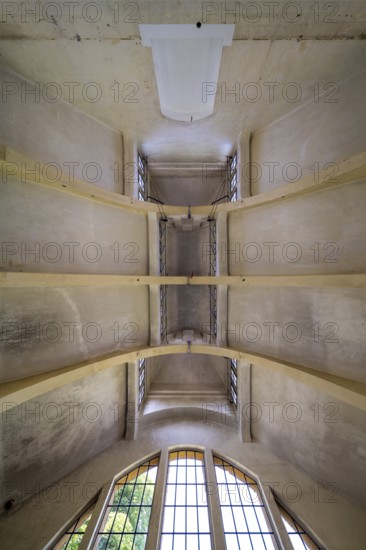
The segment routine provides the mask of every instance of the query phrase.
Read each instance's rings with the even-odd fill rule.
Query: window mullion
[[[211,449],[205,451],[205,463],[207,487],[207,496],[209,504],[209,511],[211,522],[212,550],[224,550],[226,547],[225,539],[221,509],[218,492],[218,488]]]
[[[145,550],[158,550],[160,546],[160,534],[162,526],[162,517],[163,513],[166,481],[167,476],[168,458],[168,449],[164,448],[161,452],[159,460],[159,464],[154,494],[150,519],[148,534],[147,536]]]
[[[262,499],[264,504],[267,509],[268,513],[271,517],[272,522],[275,532],[278,544],[281,550],[293,550],[293,546],[291,542],[283,522],[273,493],[271,488],[269,488],[269,499],[266,498],[266,494],[262,490]]]
[[[114,480],[108,484],[104,485],[100,493],[96,503],[91,517],[81,542],[78,550],[92,550],[95,538],[97,533],[100,520],[103,514],[108,501],[108,498],[114,486]]]

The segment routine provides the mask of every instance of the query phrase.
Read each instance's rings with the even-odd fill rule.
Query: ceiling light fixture
[[[220,64],[223,46],[231,46],[235,25],[223,24],[202,25],[198,22],[197,25],[187,24],[139,25],[143,45],[152,47],[152,51],[161,109],[162,114],[174,120],[189,122],[207,117],[213,113],[216,87],[212,86],[218,82]]]

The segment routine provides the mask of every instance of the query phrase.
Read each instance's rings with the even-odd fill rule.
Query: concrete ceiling
[[[191,123],[176,122],[161,116],[150,48],[141,45],[137,23],[130,20],[146,23],[192,23],[203,20],[201,3],[172,1],[161,2],[138,2],[136,15],[131,9],[116,15],[111,7],[101,3],[100,21],[91,25],[81,16],[83,1],[75,12],[74,22],[65,10],[55,14],[54,21],[46,21],[32,22],[32,16],[21,15],[21,10],[0,26],[0,59],[13,69],[43,86],[47,83],[56,82],[64,100],[70,100],[68,83],[77,83],[73,103],[79,108],[121,132],[132,130],[143,153],[149,157],[149,162],[208,162],[221,161],[231,153],[242,130],[257,131],[305,103],[314,100],[314,83],[319,83],[320,93],[329,81],[336,85],[361,71],[366,57],[366,43],[360,39],[362,25],[366,18],[366,2],[337,2],[339,14],[331,18],[325,11],[319,15],[320,23],[315,23],[307,2],[296,2],[302,11],[298,23],[289,23],[279,11],[271,24],[262,5],[262,15],[257,23],[252,23],[241,13],[237,22],[232,46],[224,48],[222,59],[214,114],[206,119]],[[92,82],[97,83],[102,97],[96,102],[89,101],[82,92],[84,85]],[[284,99],[284,85],[295,82],[301,93],[301,100],[294,102]],[[219,23],[225,17],[218,2],[218,14],[206,18],[208,23]],[[246,86],[253,82],[259,85],[263,97],[257,101],[252,101],[256,89]],[[233,89],[236,85],[240,92],[239,98],[230,93],[225,97],[224,91]],[[272,83],[274,92],[273,102],[269,97],[269,86],[264,83]],[[335,23],[341,12],[344,21]],[[288,87],[289,95],[295,93],[295,88]],[[327,16],[335,22],[323,23]],[[85,90],[92,96],[95,88]],[[231,23],[229,16],[225,16],[227,23]],[[294,16],[289,11],[286,18]],[[95,18],[92,12],[84,12]],[[120,94],[116,97],[117,86]]]

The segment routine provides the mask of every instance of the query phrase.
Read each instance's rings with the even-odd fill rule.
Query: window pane
[[[57,543],[54,548],[58,550],[63,550],[67,548],[74,550],[78,548],[81,542],[90,519],[95,505],[94,501],[91,506],[79,516],[77,520],[73,522],[69,528],[66,532]]]
[[[246,521],[248,528],[248,532],[256,532],[260,531],[256,515],[253,508],[252,508],[248,506],[246,507],[245,508],[245,515]],[[265,530],[267,531],[267,527]]]
[[[207,506],[207,497],[206,486],[204,485],[197,485],[197,504],[200,506]],[[194,504],[194,502],[191,503]]]
[[[161,542],[161,547],[160,545],[161,550],[172,550],[173,546],[173,537],[172,535],[168,535],[164,534],[166,535],[162,535]]]
[[[195,506],[198,504],[201,504],[202,496],[202,491],[199,486],[193,485],[189,485],[187,491],[187,498],[190,505]],[[198,491],[200,491],[198,495],[198,498],[197,495]],[[189,494],[188,496],[188,492],[189,490]]]
[[[99,550],[118,549],[123,550],[144,549],[149,525],[157,470],[158,459],[154,458],[148,461],[121,478],[116,484],[114,493],[108,505],[99,528],[98,534],[103,536],[98,538],[95,547]]]
[[[164,510],[163,528],[163,532],[173,533],[174,515],[174,507],[168,507],[166,506]]]
[[[262,536],[260,535],[251,535],[252,545],[253,543],[253,548],[260,550],[266,550],[263,540]]]
[[[186,483],[186,469],[182,467],[178,467],[177,470],[177,483],[184,484]]]
[[[256,548],[252,542],[251,543],[251,539],[250,535],[244,534],[238,534],[238,538],[240,550],[250,550],[254,549],[256,550]]]
[[[177,467],[175,466],[169,466],[168,471],[167,482],[170,483],[176,483],[177,469]]]
[[[273,535],[263,535],[263,538],[265,542],[267,550],[276,550],[276,548],[277,548],[275,539]]]
[[[234,548],[246,549],[255,550],[266,549],[268,539],[268,548],[278,550],[278,546],[275,540],[273,529],[268,519],[260,493],[258,485],[244,473],[218,457],[214,457],[214,466],[218,484],[218,488],[225,535],[228,550]]]
[[[166,490],[163,515],[163,526],[160,550],[164,550],[173,546],[175,550],[209,550],[211,546],[206,483],[205,477],[203,453],[187,450],[176,451],[169,454],[168,483]],[[169,535],[173,535],[173,539],[167,538]]]
[[[235,532],[235,528],[232,511],[230,507],[221,507],[222,512],[224,528],[225,533],[233,533]]]
[[[198,517],[198,509],[195,507],[188,507],[187,510],[187,532],[193,533],[197,533],[198,531],[197,519]]]
[[[182,505],[184,506],[186,503],[186,486],[184,485],[177,485],[176,488],[176,501],[175,503],[177,506]]]
[[[175,499],[175,494],[176,486],[174,485],[167,485],[166,490],[166,505],[174,505]]]
[[[298,549],[303,550],[318,550],[318,546],[315,543],[298,523],[283,507],[278,504],[279,511],[293,547],[296,550]]]
[[[200,550],[211,550],[211,539],[210,535],[201,535],[199,536]]]
[[[206,547],[201,546],[201,549],[199,546],[199,536],[197,535],[187,535],[187,548],[190,550],[204,550],[202,549]]]
[[[225,536],[227,549],[234,550],[240,550],[239,546],[238,545],[238,540],[236,534],[226,534]]]

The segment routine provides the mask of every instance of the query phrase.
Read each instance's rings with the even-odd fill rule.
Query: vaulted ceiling
[[[232,150],[241,131],[248,129],[254,133],[326,91],[331,94],[333,87],[324,87],[330,83],[337,85],[358,73],[366,52],[365,42],[359,40],[366,17],[364,2],[353,2],[352,14],[347,12],[347,2],[338,2],[334,12],[321,4],[317,15],[307,1],[296,2],[297,8],[286,8],[287,3],[282,1],[271,15],[261,3],[258,13],[245,9],[245,4],[232,3],[241,6],[235,17],[224,12],[221,3],[206,3],[169,1],[120,4],[120,14],[112,4],[102,3],[100,12],[82,11],[88,3],[83,0],[74,9],[74,18],[67,12],[65,6],[58,11],[45,12],[46,20],[34,22],[35,16],[23,14],[20,9],[14,15],[6,17],[7,24],[0,25],[0,54],[3,61],[21,74],[37,82],[51,97],[56,88],[43,86],[56,82],[63,99],[70,100],[79,108],[121,132],[133,131],[140,147],[152,165],[156,162],[203,162],[222,161]],[[160,111],[151,48],[141,45],[138,23],[195,23],[199,21],[210,23],[236,23],[232,46],[224,47],[217,91],[214,114],[208,118],[192,123],[176,122],[163,117]],[[94,102],[96,88],[88,87],[88,83],[96,83],[100,97]],[[88,23],[87,17],[98,20],[95,24]]]

